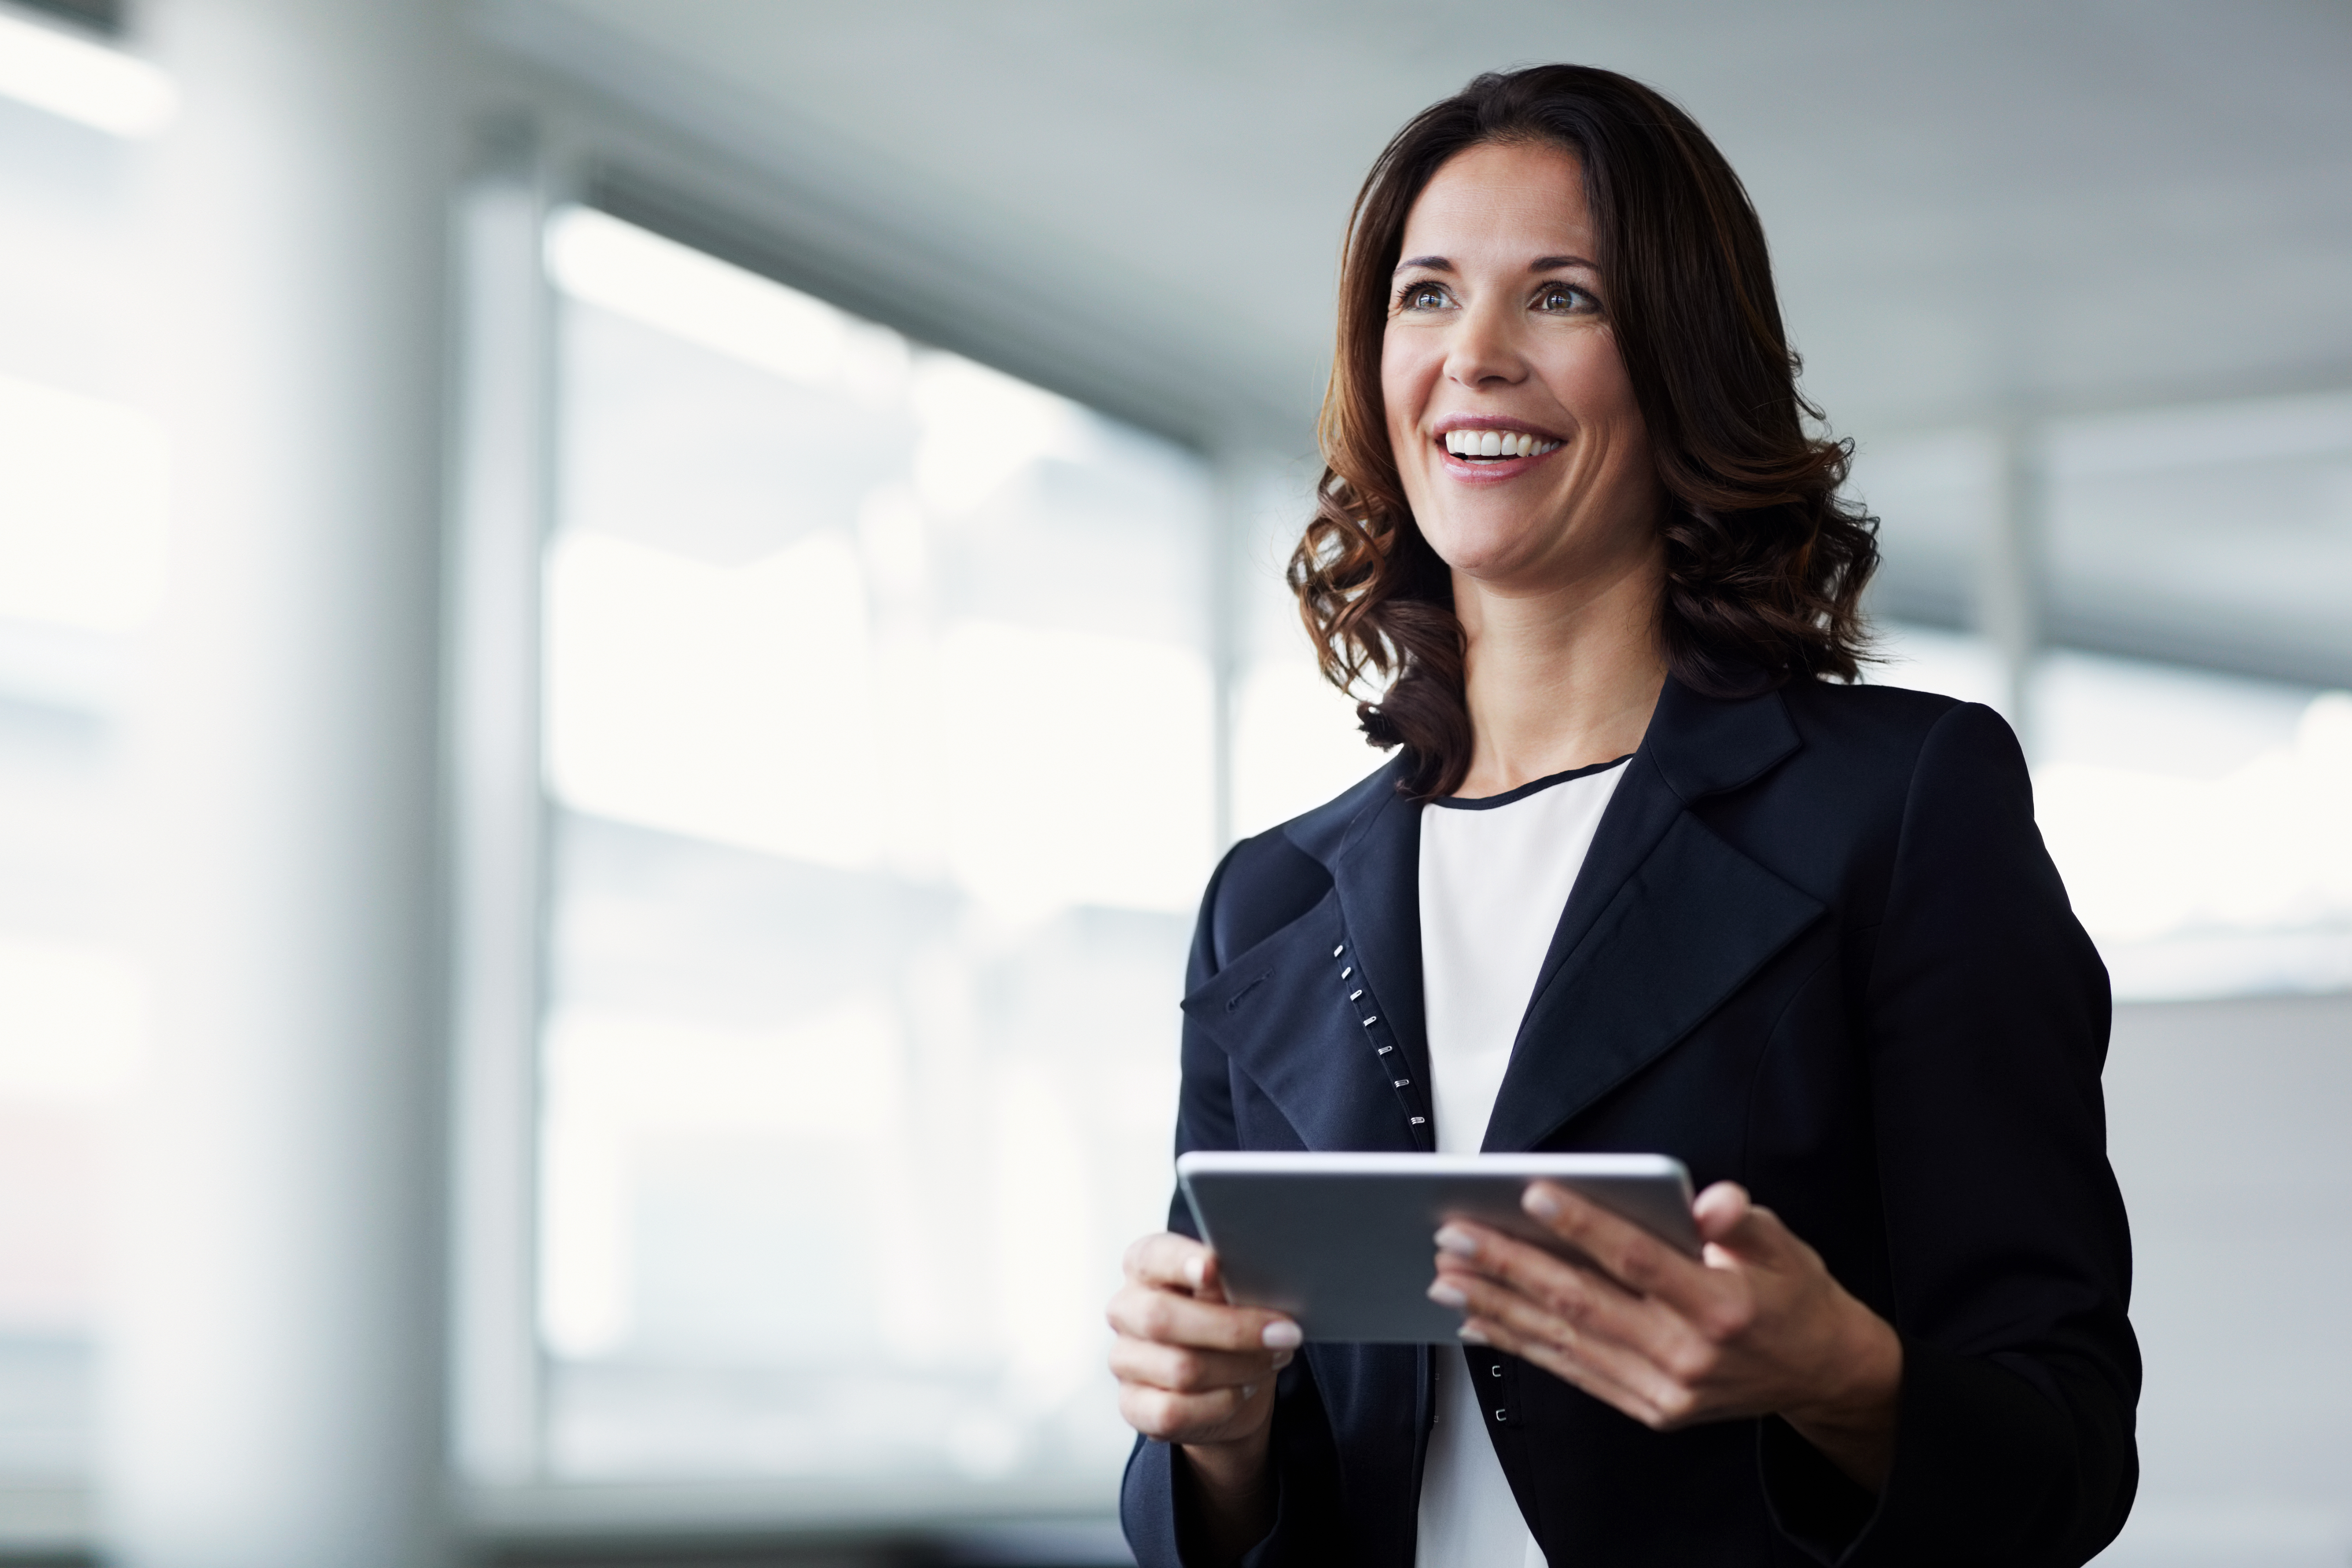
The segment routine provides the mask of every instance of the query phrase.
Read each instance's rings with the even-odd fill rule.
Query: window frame
[[[467,1511],[488,1538],[532,1539],[579,1530],[817,1531],[1034,1520],[1100,1522],[1116,1505],[1110,1494],[1056,1482],[853,1482],[721,1478],[618,1484],[560,1479],[549,1456],[551,1359],[539,1333],[541,1037],[549,998],[554,804],[543,780],[542,552],[558,522],[560,296],[543,260],[547,222],[567,205],[603,212],[1048,389],[1202,456],[1212,470],[1213,505],[1206,535],[1213,837],[1219,853],[1232,841],[1234,695],[1249,651],[1239,544],[1287,494],[1279,465],[1261,455],[1205,452],[1165,405],[1115,392],[1076,365],[1045,380],[1028,356],[996,356],[992,330],[936,335],[933,322],[889,310],[873,288],[834,289],[834,268],[754,223],[573,146],[551,148],[520,122],[497,128],[452,203],[451,473],[445,556],[445,798],[448,900],[450,1258],[448,1399],[451,1461]]]

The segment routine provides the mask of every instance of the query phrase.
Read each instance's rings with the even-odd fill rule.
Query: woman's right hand
[[[1276,1373],[1289,1363],[1303,1337],[1297,1324],[1277,1312],[1226,1303],[1213,1253],[1195,1239],[1165,1231],[1139,1239],[1125,1254],[1125,1284],[1111,1300],[1107,1316],[1117,1335],[1109,1364],[1119,1384],[1121,1415],[1145,1436],[1180,1445],[1194,1479],[1196,1500],[1210,1536],[1218,1545],[1247,1546],[1271,1527],[1273,1497],[1266,1463]]]

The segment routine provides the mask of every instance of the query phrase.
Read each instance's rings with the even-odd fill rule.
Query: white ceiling
[[[1990,0],[1930,5],[1867,0],[1648,0],[1640,5],[1444,0],[1208,0],[1146,5],[1099,0],[919,0],[847,6],[781,0],[478,0],[476,24],[496,47],[676,129],[775,194],[770,210],[737,215],[802,247],[803,266],[856,305],[1193,440],[1305,451],[1328,346],[1337,247],[1348,204],[1370,158],[1403,119],[1482,69],[1566,58],[1623,69],[1677,97],[1720,143],[1750,186],[1772,238],[1789,323],[1833,425],[1864,442],[1948,424],[2352,385],[2352,5],[2289,0]]]
[[[671,121],[725,130],[729,144],[791,182],[925,244],[933,258],[1113,317],[1136,340],[1231,377],[1243,402],[1288,408],[1315,397],[1329,332],[1334,253],[1347,205],[1373,153],[1405,117],[1485,68],[1562,58],[1622,68],[1675,95],[1717,138],[1751,186],[1775,246],[1788,312],[1815,388],[1841,425],[1896,429],[2014,407],[2113,405],[2352,381],[2352,6],[2252,0],[2226,4],[1684,0],[1631,5],[1281,0],[1007,0],[822,5],[787,0],[520,0],[497,7],[509,36]]]

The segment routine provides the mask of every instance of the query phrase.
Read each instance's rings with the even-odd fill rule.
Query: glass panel
[[[1196,458],[1077,405],[597,214],[573,209],[550,226],[549,266],[561,289],[561,522],[547,549],[547,784],[555,805],[550,1000],[544,1043],[541,1335],[551,1359],[549,1453],[556,1474],[983,1479],[1102,1489],[1129,1445],[1108,1387],[1101,1315],[1125,1244],[1165,1213],[1182,955],[1213,846],[1208,483]]]
[[[2340,393],[2170,408],[2053,422],[2034,434],[2031,453],[2042,480],[2043,604],[2052,639],[2164,652],[2180,664],[2057,650],[2042,658],[2029,686],[2029,714],[2041,826],[2084,922],[2100,942],[2120,998],[2158,1000],[2343,988],[2352,977],[2352,696],[2307,684],[2213,673],[2192,664],[2288,671],[2334,683],[2352,663],[2352,628],[2341,587],[2352,572],[2352,397]],[[1915,437],[1864,451],[1856,483],[1885,521],[1886,572],[1874,591],[1882,608],[1933,620],[1966,617],[1979,554],[2000,502],[2001,447],[1988,433],[1961,430]],[[2000,704],[2004,682],[1996,658],[1978,639],[1906,627],[1895,639],[1910,664],[1873,677]]]
[[[2144,661],[2057,649],[2042,658],[2032,680],[2037,820],[2080,918],[2101,947],[2118,1000],[2143,1001],[2340,989],[2352,984],[2352,695]],[[1870,679],[1990,703],[2001,700],[1999,662],[1981,638],[1898,625],[1886,627],[1886,661]]]
[[[119,144],[8,100],[0,106],[0,1493],[89,1481],[94,1461],[103,1230],[111,1113],[144,1048],[146,985],[131,952],[120,857],[131,836],[121,725],[136,632],[153,613],[163,586],[165,442],[154,422],[120,400],[136,380],[126,367],[133,258],[128,158]]]

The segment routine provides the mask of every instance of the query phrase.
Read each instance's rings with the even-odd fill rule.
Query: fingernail
[[[1288,1350],[1278,1352],[1273,1358],[1272,1366],[1278,1371],[1287,1366],[1294,1360],[1295,1352]]]
[[[1538,1218],[1549,1219],[1557,1216],[1560,1210],[1559,1200],[1549,1188],[1539,1184],[1531,1184],[1523,1196],[1523,1208]]]
[[[1472,1324],[1465,1323],[1456,1331],[1458,1339],[1472,1344],[1486,1345],[1489,1343],[1487,1337]]]
[[[1467,1306],[1467,1297],[1463,1291],[1441,1279],[1428,1288],[1427,1295],[1430,1300],[1448,1308],[1460,1310]]]
[[[1434,1243],[1442,1251],[1464,1258],[1475,1258],[1478,1249],[1476,1240],[1467,1233],[1450,1225],[1440,1229],[1435,1235]]]
[[[1257,1390],[1258,1384],[1243,1384],[1240,1391],[1243,1400],[1246,1402],[1254,1397]]]
[[[1184,1276],[1192,1286],[1198,1289],[1203,1283],[1205,1277],[1205,1258],[1194,1257],[1187,1261],[1183,1269]]]
[[[1279,1350],[1294,1349],[1303,1343],[1303,1333],[1297,1323],[1287,1321],[1278,1321],[1265,1325],[1261,1336],[1262,1343],[1266,1348]]]

